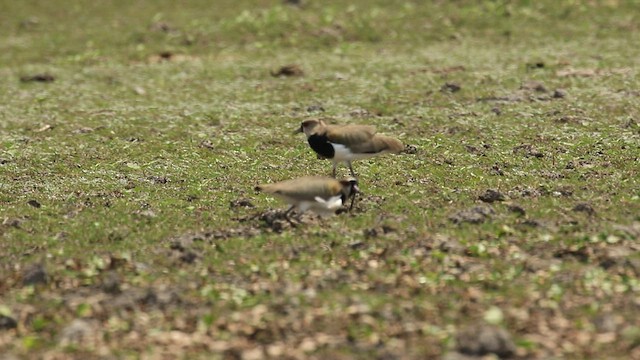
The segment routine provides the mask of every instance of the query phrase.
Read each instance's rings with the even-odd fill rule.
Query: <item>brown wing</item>
[[[339,181],[332,178],[324,177],[303,177],[295,179],[289,180],[276,183],[257,186],[258,190],[277,195],[281,195],[302,201],[303,200],[313,201],[316,197],[320,197],[324,199],[334,196],[340,193],[342,186]]]
[[[326,134],[329,141],[333,143],[342,144],[349,147],[366,142],[373,138],[376,133],[376,129],[374,126],[364,125],[347,125],[343,126],[329,125]]]
[[[368,141],[360,143],[350,147],[353,152],[358,153],[372,153],[391,152],[396,153],[400,152],[404,150],[404,146],[400,140],[388,136],[382,135],[376,135]]]

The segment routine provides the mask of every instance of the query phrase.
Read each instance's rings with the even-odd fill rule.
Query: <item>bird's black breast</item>
[[[329,158],[330,159],[334,157],[335,151],[333,147],[325,135],[321,135],[315,134],[308,137],[308,142],[310,146],[316,153],[325,158]]]

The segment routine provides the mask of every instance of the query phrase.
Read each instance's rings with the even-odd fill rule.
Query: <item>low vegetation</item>
[[[180,1],[13,2],[0,11],[0,266],[0,353],[11,358],[32,358],[411,359],[467,359],[491,354],[500,358],[640,358],[639,282],[640,264],[640,143],[639,10],[633,1],[433,1]],[[296,227],[282,219],[285,204],[253,190],[256,185],[306,175],[330,175],[332,163],[317,159],[301,135],[292,135],[302,120],[314,118],[341,124],[370,124],[412,146],[408,154],[388,155],[356,163],[361,192],[352,211],[325,220],[307,214]]]

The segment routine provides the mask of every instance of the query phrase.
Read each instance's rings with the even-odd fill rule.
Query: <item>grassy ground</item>
[[[640,358],[639,282],[640,264],[640,81],[638,76],[640,5],[631,1],[494,1],[490,2],[334,1],[291,5],[276,1],[216,1],[4,2],[0,18],[0,352],[11,358],[207,358],[454,359],[487,354],[517,358]],[[317,160],[301,136],[290,135],[303,119],[321,117],[332,123],[367,123],[418,148],[417,153],[383,157],[355,163],[363,191],[353,212],[324,221],[308,216],[303,225],[292,228],[272,211],[286,206],[252,189],[257,184],[310,174],[331,174],[330,162]],[[272,76],[281,66],[295,63],[304,73],[298,76]]]

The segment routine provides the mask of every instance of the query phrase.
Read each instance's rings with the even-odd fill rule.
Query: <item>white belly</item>
[[[370,158],[379,154],[371,153],[352,153],[350,149],[343,145],[339,144],[331,143],[333,147],[335,152],[333,160],[335,162],[345,162],[354,160],[365,159]]]
[[[338,208],[342,206],[342,201],[340,196],[336,196],[325,200],[316,196],[315,201],[301,201],[297,204],[297,208],[302,212],[310,210],[319,214],[323,216],[328,216],[333,215]]]

